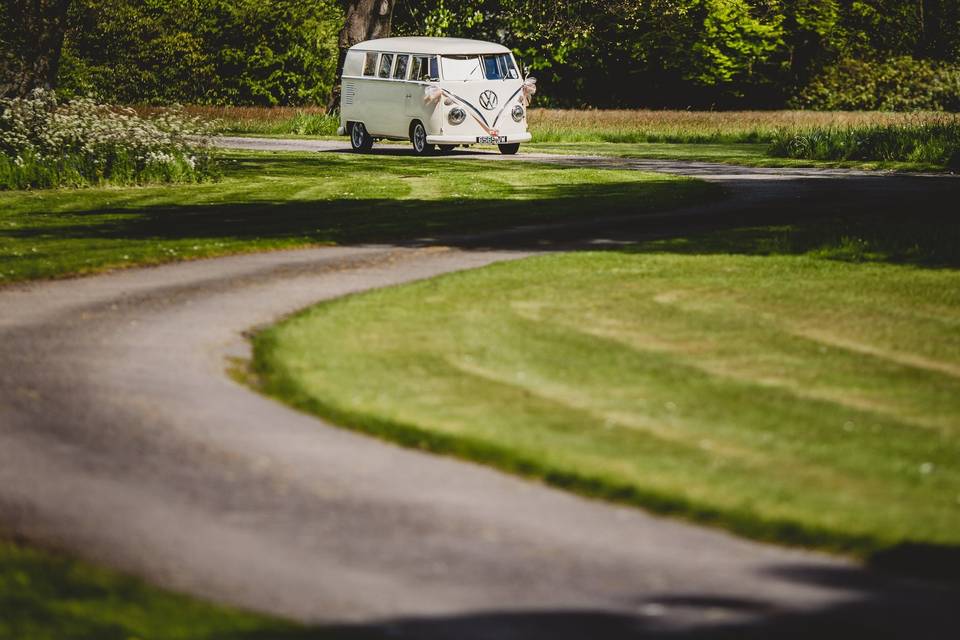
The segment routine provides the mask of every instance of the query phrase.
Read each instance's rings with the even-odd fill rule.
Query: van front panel
[[[467,144],[488,143],[495,139],[506,137],[501,143],[525,142],[531,139],[526,127],[526,109],[523,103],[523,81],[517,80],[445,81],[437,83],[444,95],[437,107],[440,117],[438,130],[428,131],[428,141],[435,144]],[[457,109],[462,110],[466,117],[458,124],[451,120],[450,113]],[[523,111],[519,122],[514,119],[513,110],[518,106]]]

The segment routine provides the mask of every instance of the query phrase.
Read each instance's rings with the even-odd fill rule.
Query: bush
[[[78,25],[67,33],[60,73],[60,89],[69,94],[96,95],[111,103],[160,105],[174,103],[213,105],[296,105],[325,104],[332,88],[338,55],[337,34],[344,20],[339,5],[331,0],[270,0],[77,0],[71,4],[71,24]]]
[[[903,161],[927,163],[960,168],[960,116],[943,116],[939,122],[919,122],[909,118],[899,125],[844,127],[828,127],[798,132],[784,129],[777,133],[768,151],[770,156],[823,160]]]
[[[827,68],[798,94],[794,101],[797,107],[829,110],[871,110],[894,111],[935,110],[960,111],[960,65],[927,60],[919,60],[909,57],[898,57],[882,62],[873,62],[849,59]]]
[[[193,182],[215,177],[218,171],[212,152],[210,126],[197,117],[190,117],[175,109],[161,111],[148,118],[138,116],[133,110],[99,104],[84,97],[61,105],[52,91],[35,90],[28,98],[0,100],[0,189],[45,188],[59,186],[81,186],[106,183],[123,184],[139,184],[157,182]]]

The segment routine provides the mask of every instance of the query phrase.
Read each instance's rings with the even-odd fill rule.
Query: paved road
[[[404,449],[332,427],[250,392],[224,374],[230,358],[249,355],[243,333],[315,301],[529,255],[538,251],[622,243],[684,224],[710,225],[791,210],[791,202],[830,204],[837,193],[853,188],[878,201],[923,197],[945,203],[960,193],[957,180],[786,172],[737,169],[705,164],[642,163],[645,168],[710,176],[732,189],[730,201],[660,216],[568,227],[534,227],[476,238],[423,239],[405,246],[368,246],[279,252],[196,262],[0,289],[0,520],[7,532],[131,572],[179,590],[316,624],[351,637],[474,638],[702,637],[728,631],[736,637],[939,637],[954,624],[958,593],[945,587],[874,574],[842,559],[743,541],[731,535],[577,497],[475,465]],[[551,157],[548,161],[637,167],[635,161]],[[330,143],[259,142],[254,144],[332,151]]]

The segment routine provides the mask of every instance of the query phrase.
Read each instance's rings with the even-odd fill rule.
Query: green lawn
[[[679,235],[621,251],[545,256],[342,299],[306,311],[255,337],[255,364],[265,390],[283,400],[346,425],[410,445],[471,458],[584,492],[712,523],[757,538],[845,550],[865,556],[905,543],[955,549],[960,543],[960,233],[957,219],[934,221],[862,215],[852,220],[729,230],[697,236]]]
[[[34,278],[95,272],[113,268],[252,251],[360,241],[397,241],[453,232],[478,231],[528,223],[656,211],[723,196],[719,188],[702,182],[649,173],[586,169],[512,162],[494,163],[435,159],[423,162],[409,157],[368,156],[334,153],[229,153],[224,179],[218,183],[126,188],[66,189],[28,192],[0,192],[0,284]]]
[[[330,637],[315,631],[310,632],[287,622],[203,603],[154,588],[134,579],[57,555],[26,548],[0,540],[0,640],[198,640],[257,639],[270,640]]]

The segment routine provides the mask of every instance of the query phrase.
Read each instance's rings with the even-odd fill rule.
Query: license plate
[[[478,144],[502,144],[507,143],[507,136],[480,136],[476,138]]]

